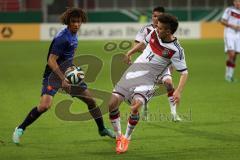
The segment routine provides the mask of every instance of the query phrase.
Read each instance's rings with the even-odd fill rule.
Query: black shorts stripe
[[[140,43],[140,41],[136,40],[135,41],[136,43]]]
[[[170,76],[172,77],[172,75],[170,74],[166,74],[161,77]]]
[[[114,93],[119,95],[123,97],[124,99],[125,97],[122,93],[114,91],[111,93]]]
[[[182,72],[187,70],[187,68],[181,70],[177,70],[178,72]]]

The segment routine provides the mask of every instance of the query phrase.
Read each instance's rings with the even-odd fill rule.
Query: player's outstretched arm
[[[174,103],[176,104],[180,102],[181,95],[181,91],[182,92],[186,82],[187,81],[188,73],[186,70],[183,74],[182,72],[179,80],[179,82],[178,87],[176,89],[173,94],[174,99]]]
[[[145,46],[146,48],[145,43],[141,42],[139,43],[134,46],[133,47],[132,49],[127,52],[125,61],[127,64],[131,64],[131,56],[136,53],[136,52],[140,50],[144,50]]]

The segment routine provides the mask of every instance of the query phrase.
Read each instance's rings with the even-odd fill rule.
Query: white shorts
[[[230,50],[233,51],[240,53],[240,35],[239,37],[235,36],[231,36],[229,35],[224,37],[225,51],[226,52]]]
[[[138,86],[134,88],[127,88],[122,86],[116,85],[113,91],[113,93],[121,95],[124,99],[124,100],[130,104],[131,104],[133,99],[135,96],[139,96],[144,99],[143,105],[144,104],[145,104],[153,97],[155,90],[155,85],[144,85]]]
[[[171,72],[169,68],[168,67],[166,71],[163,71],[165,72],[161,75],[163,76],[158,77],[157,83],[159,84],[163,84],[166,80],[167,79],[171,79],[172,80]]]

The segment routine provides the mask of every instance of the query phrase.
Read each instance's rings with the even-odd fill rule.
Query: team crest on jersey
[[[169,50],[165,48],[164,49],[162,52],[162,57],[167,58],[169,57]]]

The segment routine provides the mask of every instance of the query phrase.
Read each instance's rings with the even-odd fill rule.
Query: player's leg
[[[148,121],[149,120],[148,113],[148,103],[147,103],[143,105],[142,110],[142,120],[144,121]]]
[[[121,95],[115,92],[113,92],[110,100],[108,105],[109,109],[109,117],[117,138],[121,136],[122,133],[121,132],[120,118],[120,114],[119,107],[122,102],[124,99]]]
[[[225,37],[224,41],[225,45],[225,51],[227,54],[226,67],[225,76],[225,80],[229,82],[232,82],[233,80],[234,71],[235,67],[235,63],[236,55],[235,51],[237,48],[239,44],[237,44],[239,40],[233,37]]]
[[[135,94],[133,97],[132,103],[131,106],[131,110],[130,115],[128,119],[128,122],[125,135],[122,139],[122,152],[126,152],[128,149],[129,142],[131,138],[132,132],[133,134],[134,129],[138,123],[138,122],[140,118],[139,114],[139,110],[142,105],[146,103],[146,99],[143,95],[139,94]]]
[[[176,109],[177,111],[177,106],[174,102],[174,99],[173,94],[175,90],[174,87],[172,80],[172,77],[169,75],[165,75],[162,79],[162,81],[167,90],[167,94],[170,107],[170,111],[171,113],[172,119],[174,122],[181,121],[181,119],[178,115]]]
[[[15,130],[13,134],[13,142],[17,144],[21,143],[20,142],[20,138],[23,134],[24,130],[41,116],[42,114],[43,113],[49,109],[51,105],[53,97],[50,95],[49,95],[46,94],[41,96],[39,105],[35,107],[33,107],[31,111],[28,114],[25,119],[19,126],[15,128]]]
[[[236,67],[236,64],[237,56],[240,52],[240,37],[237,37],[234,41],[234,48],[235,46],[233,53],[232,52],[230,57],[232,58],[233,65],[232,72],[231,70],[230,68],[230,74],[231,72],[232,76],[231,82],[236,82],[237,81],[234,77],[234,71]]]
[[[83,90],[78,96],[73,96],[79,98],[81,100],[85,103],[87,104],[89,112],[94,119],[98,127],[99,134],[102,136],[108,136],[112,138],[115,138],[115,134],[109,129],[105,128],[103,119],[102,114],[100,109],[96,104],[96,103],[91,94],[89,90],[87,89]]]
[[[123,95],[119,93],[113,92],[109,102],[108,104],[109,112],[109,118],[111,122],[113,128],[116,135],[116,151],[119,155],[122,151],[122,146],[121,141],[123,136],[122,136],[120,120],[120,114],[119,107],[123,100],[124,100],[124,96]]]
[[[125,137],[128,139],[130,139],[132,133],[139,120],[139,110],[142,105],[146,103],[145,98],[138,94],[136,94],[135,96],[134,94],[133,100],[131,106],[131,110],[130,115],[128,121],[127,129],[126,130]]]
[[[229,50],[228,49],[227,54],[226,68],[225,79],[230,82],[234,81],[233,80],[233,76],[234,74],[235,64],[236,56],[235,51],[231,50]]]
[[[40,115],[48,110],[51,106],[52,101],[53,97],[50,95],[45,95],[41,96],[39,105],[38,106],[33,108],[29,113],[26,118],[23,122],[18,128],[22,128],[24,131],[26,128],[26,127],[33,123]]]

